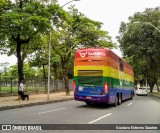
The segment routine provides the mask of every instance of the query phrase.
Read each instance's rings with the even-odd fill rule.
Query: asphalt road
[[[152,97],[147,96],[135,96],[133,100],[129,100],[125,101],[119,106],[115,107],[111,106],[103,106],[93,105],[89,106],[82,102],[74,101],[75,100],[70,101],[55,103],[43,105],[28,107],[8,110],[2,111],[0,113],[0,124],[160,124],[160,99]],[[100,132],[110,133],[114,132],[118,133],[122,132],[127,132],[131,133],[132,132],[139,133],[143,132],[144,133],[159,133],[160,131],[155,130],[143,131],[132,130],[134,131],[126,130],[127,131],[122,130],[116,131],[118,130],[110,130],[104,131],[104,130]],[[40,131],[43,132],[75,132],[75,131]],[[95,131],[89,130],[88,133],[90,132],[94,132]],[[76,132],[85,132],[83,131],[76,131]],[[18,132],[20,131],[16,131],[14,132]]]

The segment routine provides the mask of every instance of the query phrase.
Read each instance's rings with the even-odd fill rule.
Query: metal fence
[[[24,87],[25,85],[24,90],[27,92],[33,92],[38,93],[43,92],[47,92],[47,88],[48,82],[47,80],[37,79],[26,79],[24,82]],[[2,79],[1,77],[0,84],[0,93],[17,93],[18,89],[18,79],[10,78],[4,78]],[[65,91],[65,84],[63,80],[51,80],[50,83],[50,92],[61,91]],[[72,90],[73,88],[73,81],[69,81],[69,89]]]

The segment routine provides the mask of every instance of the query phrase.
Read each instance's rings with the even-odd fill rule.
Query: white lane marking
[[[104,118],[112,114],[113,113],[109,113],[109,114],[103,116],[99,118],[88,123],[89,124],[91,124]]]
[[[129,106],[133,103],[132,102],[127,105],[128,106]]]
[[[63,110],[67,109],[65,108],[59,108],[61,109],[52,110],[44,112],[37,113],[40,114],[41,114],[53,112]]]

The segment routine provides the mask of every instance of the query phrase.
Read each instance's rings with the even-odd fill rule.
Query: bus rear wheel
[[[118,104],[118,96],[116,94],[114,106],[115,108]]]
[[[118,104],[119,106],[122,102],[122,100],[121,93],[118,98]]]
[[[134,95],[131,91],[131,98],[130,99],[132,100]]]

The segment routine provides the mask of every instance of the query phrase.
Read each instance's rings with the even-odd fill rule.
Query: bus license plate
[[[79,91],[83,91],[83,87],[81,86],[79,86]]]
[[[92,97],[86,97],[86,99],[92,99]]]

